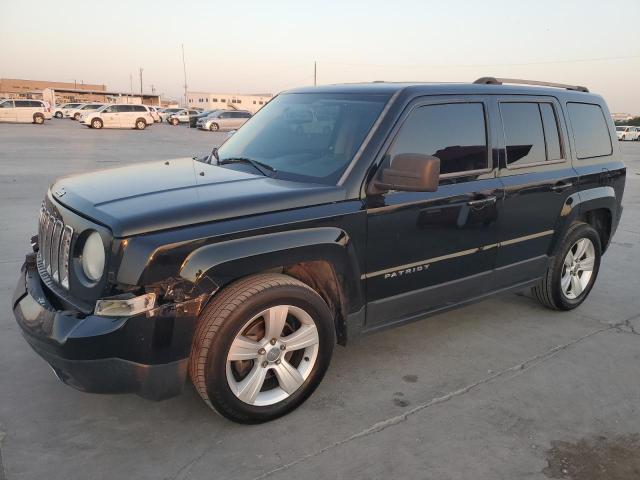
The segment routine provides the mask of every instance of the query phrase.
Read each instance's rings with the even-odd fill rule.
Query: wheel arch
[[[576,222],[583,222],[589,224],[598,232],[601,241],[602,253],[608,248],[613,232],[614,225],[613,220],[618,216],[618,203],[615,191],[612,186],[602,186],[577,192],[569,196],[560,215],[559,221],[550,250],[552,256],[560,244],[570,226]]]
[[[346,344],[347,318],[349,314],[359,310],[364,304],[364,295],[361,289],[359,264],[356,253],[347,233],[340,229],[331,227],[273,233],[243,238],[204,246],[193,251],[182,264],[179,276],[203,290],[213,284],[220,290],[235,280],[255,274],[269,272],[280,272],[302,281],[318,293],[326,302],[333,314],[338,343]]]

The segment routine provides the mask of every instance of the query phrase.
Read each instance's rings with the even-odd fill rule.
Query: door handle
[[[559,182],[549,188],[555,192],[561,192],[568,188],[572,187],[574,183],[570,182]]]
[[[483,207],[487,205],[493,204],[497,201],[497,197],[495,196],[490,196],[476,200],[472,200],[467,202],[467,205],[471,207]]]

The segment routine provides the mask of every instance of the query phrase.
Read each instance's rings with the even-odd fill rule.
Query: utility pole
[[[317,84],[317,63],[318,62],[314,61],[314,86],[318,85]]]
[[[133,95],[133,76],[130,72],[130,96],[127,102],[128,103],[130,103],[129,100]]]
[[[181,44],[182,54],[183,65],[184,81],[184,94],[185,108],[189,109],[188,108],[187,86],[186,64],[185,59],[184,48],[184,44]],[[188,127],[190,128],[190,122],[191,124],[190,120],[188,123]]]
[[[143,68],[139,68],[140,87],[140,92],[142,98],[143,90]]]

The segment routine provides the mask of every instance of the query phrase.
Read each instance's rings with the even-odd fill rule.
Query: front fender
[[[361,274],[356,253],[348,234],[341,229],[332,227],[320,227],[267,234],[241,238],[204,246],[193,251],[182,264],[179,275],[183,279],[196,285],[202,282],[212,282],[221,287],[234,280],[254,273],[307,261],[321,260],[329,262],[344,283],[343,288],[348,289],[345,293],[348,297],[361,300],[360,284],[357,280]]]

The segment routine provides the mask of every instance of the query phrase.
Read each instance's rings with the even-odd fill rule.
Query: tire
[[[79,112],[78,114],[77,112],[75,115],[74,113],[73,119],[77,121],[78,119],[79,121],[80,116]]]
[[[532,289],[533,295],[540,303],[549,308],[557,310],[570,310],[579,306],[588,296],[597,278],[601,259],[601,243],[599,235],[590,225],[580,222],[576,222],[568,230],[542,281]],[[577,250],[585,245],[585,252],[580,255],[581,261],[576,264],[569,263],[568,253],[571,249],[573,259],[574,253],[581,253]],[[575,265],[576,275],[571,274],[572,270],[571,265]],[[593,250],[589,253],[589,243]],[[591,264],[591,270],[586,269]]]
[[[171,119],[170,123],[174,126],[176,126],[180,123],[179,122],[178,120],[174,118],[175,119]]]
[[[209,128],[211,132],[219,131],[219,125],[217,123],[213,122],[212,122]]]
[[[90,124],[91,128],[98,129],[104,128],[103,127],[103,121],[99,118],[93,118]]]
[[[63,115],[62,112],[56,112],[55,114],[55,118],[61,119],[62,117],[63,119]]]
[[[138,118],[135,123],[135,128],[139,130],[143,130],[145,129],[147,125],[146,121],[142,118]]]
[[[207,405],[230,420],[240,423],[253,424],[269,421],[291,412],[308,398],[321,381],[329,365],[335,341],[335,334],[332,314],[323,299],[307,285],[291,277],[280,274],[260,274],[245,278],[233,283],[217,294],[201,314],[192,347],[189,366],[190,377],[196,389]],[[245,341],[252,342],[249,348],[234,350],[241,353],[243,360],[227,361],[232,345],[246,345]],[[294,348],[290,331],[305,333],[300,338],[308,339],[309,343]],[[256,388],[240,390],[241,382],[250,378],[263,378],[255,382]],[[287,383],[280,380],[283,374],[289,383],[289,392],[285,391]],[[279,334],[275,344],[266,337]],[[287,337],[274,332],[287,331]],[[281,319],[280,323],[276,320],[267,322],[267,318]],[[239,366],[245,371],[238,371]]]
[[[41,114],[34,114],[33,119],[33,123],[40,125],[44,124],[45,120],[45,117]]]

